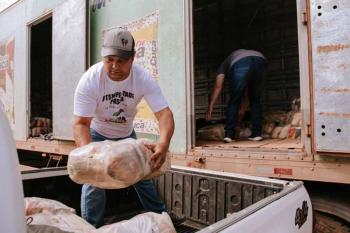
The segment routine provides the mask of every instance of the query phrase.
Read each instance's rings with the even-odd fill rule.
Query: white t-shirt
[[[133,130],[133,121],[137,111],[136,107],[143,97],[144,97],[153,112],[157,112],[169,106],[168,105],[159,86],[153,78],[142,68],[139,65],[133,64],[128,78],[122,81],[113,81],[108,77],[103,65],[103,62],[99,62],[88,69],[82,77],[79,82],[74,94],[74,115],[84,117],[93,117],[91,124],[91,128],[95,130],[100,134],[109,138],[119,138],[129,136]]]

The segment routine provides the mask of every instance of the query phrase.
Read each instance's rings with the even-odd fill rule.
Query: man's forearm
[[[221,91],[221,87],[216,87],[216,85],[213,89],[212,95],[211,97],[210,106],[211,106],[213,107],[216,102],[219,95]]]
[[[73,127],[74,137],[76,145],[79,147],[89,144],[92,140],[91,141],[90,128],[83,124],[75,124]]]
[[[170,141],[173,135],[174,131],[174,122],[173,115],[170,109],[169,109],[160,116],[158,120],[159,121],[159,125],[160,133],[159,143],[165,144],[168,147],[170,143]]]
[[[214,86],[213,89],[210,102],[210,106],[213,107],[216,102],[217,99],[221,92],[223,85],[224,80],[224,76],[223,74],[219,74],[216,78],[216,81]]]

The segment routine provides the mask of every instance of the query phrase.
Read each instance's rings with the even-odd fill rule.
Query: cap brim
[[[103,57],[113,55],[119,57],[123,59],[128,59],[133,56],[134,52],[132,51],[127,51],[119,49],[104,47],[103,47],[101,51],[102,58]]]

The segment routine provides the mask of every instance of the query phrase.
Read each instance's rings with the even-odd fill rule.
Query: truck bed
[[[254,211],[262,206],[254,206],[254,204],[271,196],[271,195],[281,193],[289,181],[274,180],[266,178],[255,177],[238,174],[211,171],[202,169],[189,168],[178,166],[172,166],[172,169],[164,175],[155,180],[156,186],[160,194],[162,200],[166,205],[170,211],[187,219],[180,225],[175,226],[178,233],[188,233],[200,231],[208,226],[218,222],[231,214],[236,213],[244,209],[244,212]],[[119,205],[115,208],[106,211],[108,216],[105,220],[105,224],[109,224],[130,218],[144,211],[140,205],[136,206],[130,202],[127,207]],[[121,190],[113,190],[108,196],[115,198]],[[132,195],[133,189],[126,191]],[[111,203],[107,206],[112,207]],[[107,200],[112,200],[107,197]]]
[[[177,166],[172,166],[172,169],[162,176],[156,179],[155,183],[162,199],[170,211],[178,215],[187,218],[185,222],[175,227],[178,232],[184,233],[202,231],[215,232],[207,229],[208,225],[222,224],[227,225],[227,220],[231,225],[253,214],[273,202],[288,194],[297,187],[296,181],[294,185],[287,181],[229,173],[200,169]],[[52,173],[63,172],[62,168],[46,168],[42,169],[35,169],[31,171],[22,170],[22,176],[24,187],[25,196],[36,196],[54,199],[62,202],[76,209],[79,215],[80,186],[71,182],[66,174],[57,174],[56,176],[40,175],[46,172]],[[118,190],[107,190],[107,199],[105,224],[109,224],[130,218],[144,211],[135,195],[133,188],[129,188]]]
[[[156,185],[163,200],[168,208],[177,215],[186,217],[187,221],[183,224],[184,232],[188,232],[186,226],[196,229],[200,229],[210,225],[223,219],[230,214],[238,212],[271,195],[278,193],[282,190],[287,182],[283,181],[275,180],[264,178],[247,176],[239,174],[226,173],[176,166],[172,166],[172,170],[156,180]]]

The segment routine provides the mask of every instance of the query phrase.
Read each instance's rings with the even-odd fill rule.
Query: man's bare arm
[[[90,143],[92,141],[90,133],[90,126],[92,118],[90,117],[86,117],[74,116],[73,127],[72,125],[73,131],[74,139],[77,146],[80,147]]]
[[[221,74],[217,75],[215,84],[212,91],[210,103],[208,107],[208,110],[206,115],[206,119],[209,120],[211,119],[211,117],[213,109],[218,97],[220,94],[222,90],[224,81],[224,74]]]
[[[164,162],[166,157],[166,153],[167,153],[174,130],[175,125],[172,111],[168,107],[156,113],[155,114],[155,115],[159,123],[160,135],[160,137],[156,145],[151,146],[150,144],[152,150],[154,152],[152,156],[151,161],[152,170],[154,170],[159,169]]]
[[[155,115],[159,123],[160,133],[159,143],[165,144],[168,147],[174,131],[174,123],[173,114],[169,107],[155,113]]]

